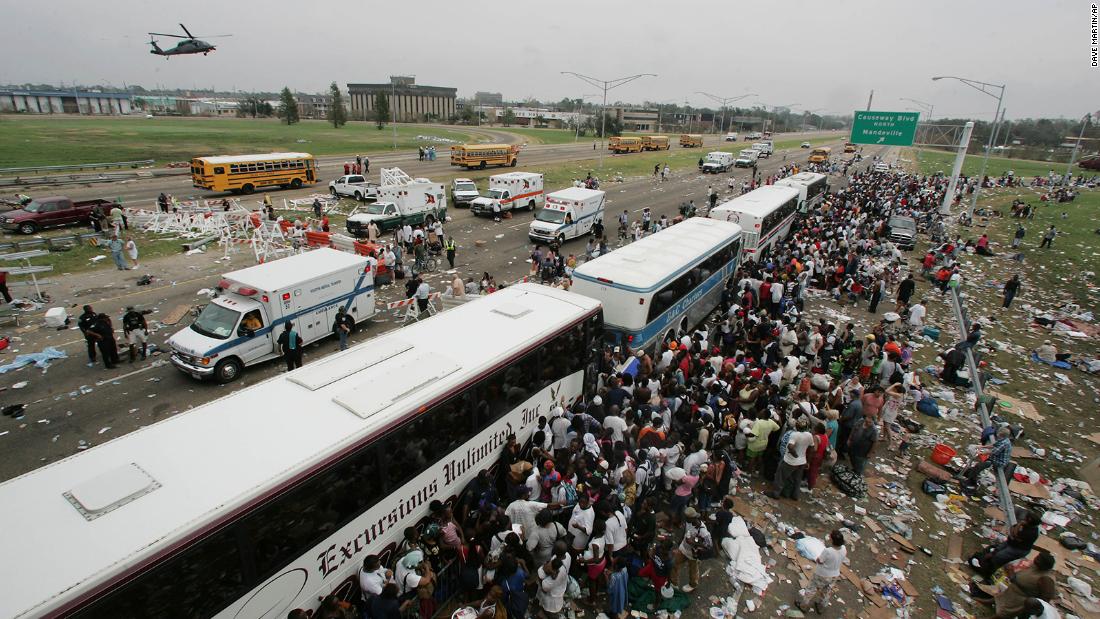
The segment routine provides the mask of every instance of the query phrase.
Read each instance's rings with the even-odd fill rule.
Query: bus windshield
[[[543,208],[536,214],[535,219],[539,221],[558,224],[563,223],[565,220],[566,212]]]
[[[209,303],[190,327],[195,331],[205,336],[220,339],[227,339],[232,333],[240,317],[240,312],[226,308],[215,303]]]

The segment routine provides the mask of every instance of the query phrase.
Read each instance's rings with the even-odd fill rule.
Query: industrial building
[[[294,96],[297,104],[300,119],[326,119],[332,106],[332,95],[325,95],[298,94]]]
[[[376,84],[363,84],[351,83],[347,84],[351,109],[350,119],[359,120],[373,120],[379,95],[384,95],[388,100],[391,120],[399,122],[420,122],[433,119],[446,120],[455,114],[457,89],[451,87],[429,86],[415,84],[415,78],[410,76],[390,76],[390,83]]]
[[[132,97],[131,93],[83,91],[50,91],[0,90],[0,113],[53,114],[112,115],[126,115],[132,112]]]
[[[630,131],[651,132],[658,131],[657,127],[659,119],[659,111],[657,110],[616,107],[610,111],[621,122],[624,131]]]

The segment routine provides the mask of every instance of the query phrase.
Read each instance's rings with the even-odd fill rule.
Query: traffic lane
[[[108,197],[121,199],[125,205],[140,208],[153,208],[158,195],[163,192],[173,195],[178,199],[236,197],[246,204],[254,201],[258,204],[264,191],[249,197],[227,193],[211,192],[194,188],[187,173],[176,176],[162,176],[105,184],[65,185],[34,188],[36,194],[61,194],[79,200]],[[446,183],[452,176],[461,176],[464,170],[451,166],[447,154],[442,152],[435,162],[418,161],[416,151],[402,152],[371,156],[372,177],[379,174],[379,168],[398,166],[414,177],[443,178]],[[591,150],[591,141],[573,144],[535,145],[524,147],[520,160],[522,168],[535,172],[531,167],[572,161],[584,155],[599,156]],[[330,165],[325,164],[319,169],[324,180],[316,185],[296,190],[286,190],[274,188],[267,192],[273,200],[301,198],[320,192],[327,192],[327,181],[343,174],[342,163],[353,155],[331,157]],[[784,140],[818,137],[834,132],[807,132],[780,136]],[[703,147],[700,152],[705,153],[708,148],[732,148],[740,143],[717,141],[718,136],[714,136],[716,141]],[[511,170],[503,167],[501,172]],[[327,155],[322,162],[330,159]]]
[[[446,234],[454,236],[458,245],[460,276],[479,278],[484,271],[489,271],[499,283],[516,281],[530,272],[528,258],[534,246],[526,234],[533,215],[523,210],[497,224],[487,217],[477,217],[466,209],[451,209],[451,220],[446,227]],[[649,208],[654,221],[666,214],[670,220],[678,216],[680,203],[693,199],[700,209],[706,202],[707,188],[712,185],[718,189],[721,202],[740,195],[740,183],[751,179],[752,170],[743,168],[726,174],[706,175],[695,172],[673,171],[673,178],[661,183],[650,178],[636,179],[623,183],[605,183],[601,188],[608,193],[605,209],[605,233],[612,248],[617,245],[617,215],[625,208],[631,215],[631,221],[639,220],[642,209]],[[801,149],[788,149],[762,161],[757,167],[761,178],[773,174],[786,164],[804,161],[790,156]],[[587,236],[567,241],[563,251],[577,255],[584,253]],[[732,175],[735,185],[732,191],[728,189],[728,180]],[[476,247],[476,241],[484,241],[484,247]],[[782,156],[785,151],[788,156],[785,161]],[[474,258],[466,260],[471,252]]]
[[[84,345],[75,334],[65,347],[71,359],[51,367],[48,381],[33,380],[33,375],[22,375],[32,383],[19,394],[29,406],[24,419],[3,424],[8,457],[0,461],[0,478],[7,479],[248,386],[277,375],[283,367],[278,360],[250,367],[238,382],[228,386],[196,381],[168,364],[165,352],[133,365],[124,361],[118,371],[84,367]],[[458,209],[445,231],[459,243],[457,268],[424,275],[435,290],[441,290],[457,275],[479,279],[483,271],[492,274],[498,283],[514,283],[530,273],[529,255],[532,247],[526,233],[533,215],[524,212],[498,223]],[[727,175],[702,175],[694,171],[678,173],[663,183],[647,178],[606,185],[608,220],[625,207],[634,221],[646,206],[657,220],[663,213],[674,219],[680,203],[692,199],[702,207],[708,185],[715,184],[727,199],[740,192],[726,193]],[[220,273],[215,266],[208,275],[209,282],[196,281],[184,286],[136,292],[135,296],[97,302],[97,309],[116,315],[126,303],[152,303],[154,297],[166,295],[160,305],[167,308],[194,300],[194,290],[214,284]],[[400,326],[400,317],[384,310],[384,303],[404,298],[402,280],[378,290],[378,314],[352,337],[353,344]],[[335,340],[328,338],[307,348],[306,364],[321,359],[336,349]],[[165,351],[164,340],[184,326],[161,328],[150,339]],[[786,163],[780,156],[759,165],[761,176],[772,174]],[[583,255],[587,236],[567,242],[564,251]],[[744,169],[732,173],[738,187],[752,172]],[[613,247],[617,240],[613,223],[608,232]],[[475,247],[478,240],[486,241],[484,247]]]

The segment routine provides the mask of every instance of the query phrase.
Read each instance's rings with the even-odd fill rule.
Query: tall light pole
[[[762,104],[766,112],[768,107],[772,107],[772,114],[774,115],[781,108],[788,110],[788,117],[790,109],[796,106],[801,105],[800,103],[790,103],[790,104],[770,106],[765,104]],[[784,129],[787,129],[786,118],[785,116]]]
[[[579,116],[574,118],[575,132],[575,144],[579,139]],[[592,97],[600,96],[597,94],[582,94],[580,99],[579,99],[582,112],[583,112],[583,107],[584,99]],[[576,112],[574,112],[575,116],[576,116]]]
[[[931,80],[952,79],[957,80],[987,95],[997,99],[997,105],[993,119],[993,123],[982,164],[978,177],[978,182],[967,210],[967,219],[972,218],[986,170],[992,147],[995,133],[997,128],[1006,86],[993,84],[954,76],[934,76]],[[999,93],[995,95],[990,89],[999,89]]]
[[[1080,144],[1083,139],[1083,135],[1086,128],[1089,124],[1091,119],[1091,112],[1083,117],[1081,130],[1077,139],[1074,145],[1070,160],[1068,164],[1066,173],[1063,177],[1063,186],[1068,185],[1070,175],[1072,166],[1076,159]]]
[[[705,96],[715,101],[721,106],[722,114],[722,119],[720,127],[720,131],[725,131],[725,124],[726,108],[728,104],[737,101],[750,97],[759,96],[755,93],[750,93],[734,97],[720,97],[701,91],[697,91],[697,93]]]
[[[640,78],[648,76],[656,77],[656,74],[646,73],[607,80],[602,80],[577,73],[569,71],[564,71],[560,74],[574,76],[598,88],[602,88],[603,98],[603,102],[601,108],[601,145],[599,157],[599,167],[602,169],[604,150],[607,148],[604,142],[606,139],[606,113],[607,91]]]

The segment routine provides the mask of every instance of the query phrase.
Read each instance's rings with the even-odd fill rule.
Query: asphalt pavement
[[[11,478],[215,399],[278,374],[283,366],[277,361],[248,368],[240,381],[227,386],[195,381],[170,366],[163,352],[132,364],[125,361],[115,370],[106,370],[102,364],[88,368],[84,341],[74,327],[57,331],[42,326],[41,321],[29,316],[22,327],[9,328],[5,333],[13,337],[11,348],[0,354],[0,365],[10,362],[17,354],[39,351],[50,345],[66,351],[68,358],[53,362],[46,372],[32,366],[0,375],[0,397],[3,405],[26,404],[24,418],[0,417],[0,447],[6,455],[0,462],[0,480]],[[117,326],[127,305],[153,311],[147,318],[155,329],[150,340],[163,350],[166,338],[190,322],[187,317],[172,327],[158,323],[174,310],[206,302],[200,290],[215,286],[221,273],[255,264],[247,249],[224,258],[220,248],[210,246],[207,253],[144,262],[140,271],[101,270],[76,275],[51,277],[52,306],[66,306],[75,318],[85,302],[114,317]],[[458,246],[456,271],[440,271],[425,278],[437,290],[458,275],[476,278],[489,271],[499,282],[513,282],[528,274],[531,245],[526,232],[533,215],[524,211],[499,223],[473,216],[467,209],[450,209],[446,234],[455,236]],[[735,196],[726,191],[728,177],[733,176],[738,188],[751,172],[741,168],[728,174],[702,175],[693,167],[672,170],[671,178],[663,182],[647,177],[606,184],[608,220],[626,208],[634,220],[643,208],[650,208],[655,219],[664,214],[675,218],[679,204],[692,199],[702,207],[709,184],[719,189],[722,200]],[[384,311],[384,303],[403,297],[403,286],[382,287],[378,296],[379,313],[352,337],[353,345],[400,325],[399,320]],[[413,176],[454,174],[445,160],[420,164],[414,155],[392,155],[397,163]],[[527,160],[545,157],[548,162],[575,158],[580,151],[591,151],[591,144],[531,148]],[[789,161],[805,162],[806,151],[795,148],[777,152],[759,165],[760,176],[768,176]],[[138,199],[153,199],[161,189],[162,178],[123,187]],[[306,348],[305,364],[317,361],[337,348],[330,337]],[[565,243],[564,252],[584,254],[585,237]],[[153,285],[137,286],[137,278],[146,272],[155,276]],[[865,147],[865,156],[884,153]],[[838,134],[834,147],[843,144],[844,136]],[[385,162],[372,157],[372,166]]]

